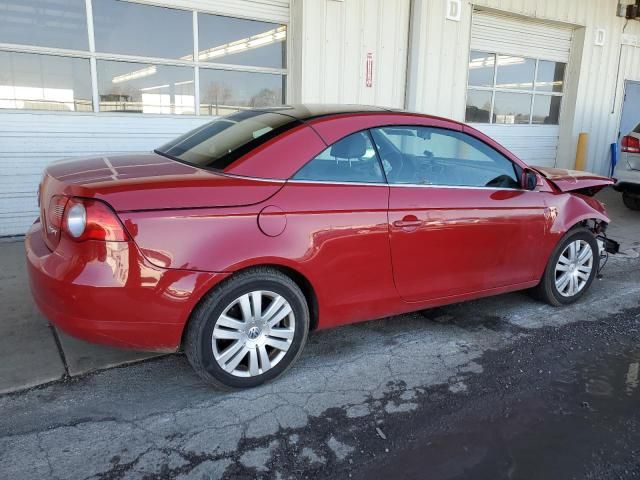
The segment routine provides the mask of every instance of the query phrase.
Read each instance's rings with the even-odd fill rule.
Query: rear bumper
[[[613,175],[617,180],[614,186],[614,189],[621,192],[635,193],[640,194],[640,170],[635,170],[631,169],[628,162],[623,157],[616,167]]]
[[[640,183],[633,183],[619,180],[614,186],[614,189],[619,192],[624,192],[636,194],[640,194]]]
[[[164,352],[179,349],[183,330],[191,312],[201,297],[228,274],[223,274],[160,268],[148,263],[133,242],[109,242],[89,241],[78,243],[63,237],[55,251],[51,252],[44,243],[40,222],[36,222],[26,236],[25,243],[29,280],[32,293],[38,307],[51,322],[70,335],[92,342],[127,348]]]

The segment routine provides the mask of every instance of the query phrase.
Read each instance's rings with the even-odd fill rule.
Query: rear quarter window
[[[193,130],[158,148],[156,152],[190,165],[217,170],[224,170],[245,154],[271,139],[290,129],[302,124],[298,119],[277,113],[254,110],[236,113],[217,119]]]

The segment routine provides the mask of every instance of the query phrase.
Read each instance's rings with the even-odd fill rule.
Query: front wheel
[[[540,299],[554,306],[566,305],[577,301],[588,289],[596,275],[599,265],[599,250],[597,241],[591,232],[584,228],[579,228],[570,231],[557,245],[549,259],[541,282],[534,290],[534,294]]]
[[[299,357],[306,342],[309,328],[309,310],[304,296],[299,287],[288,277],[280,272],[269,269],[258,269],[237,274],[209,294],[194,312],[188,326],[184,347],[187,358],[196,372],[209,383],[222,388],[242,388],[253,387],[273,379],[283,373]]]

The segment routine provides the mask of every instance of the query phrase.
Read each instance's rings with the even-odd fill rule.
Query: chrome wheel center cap
[[[261,334],[261,330],[258,326],[253,326],[248,330],[247,335],[249,339],[253,340],[257,339],[260,335]]]

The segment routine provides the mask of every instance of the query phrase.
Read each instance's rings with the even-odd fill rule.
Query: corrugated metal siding
[[[478,0],[463,3],[462,18],[460,22],[445,20],[445,1],[415,0],[414,6],[410,68],[408,108],[433,114],[464,120],[468,55],[469,51],[472,7],[480,7],[504,13],[570,24],[584,41],[580,46],[574,41],[572,47],[572,56],[577,56],[579,67],[575,73],[578,77],[575,95],[570,95],[571,105],[563,105],[570,118],[561,119],[558,165],[573,166],[578,133],[589,132],[588,169],[603,173],[607,171],[609,159],[609,144],[616,140],[622,96],[621,91],[623,79],[640,80],[637,47],[623,47],[621,74],[616,85],[621,38],[625,20],[615,16],[617,0]],[[625,34],[640,37],[640,22],[628,21]],[[593,45],[598,27],[606,31],[605,46]]]
[[[471,49],[504,54],[519,55],[548,60],[563,62],[568,61],[572,37],[572,27],[506,15],[490,11],[476,10],[473,14]],[[499,44],[499,51],[495,46]]]
[[[538,166],[553,166],[556,158],[559,131],[559,127],[554,125],[537,125],[533,126],[523,125],[485,125],[473,124],[474,127],[500,142],[504,146],[528,164]]]
[[[211,119],[210,117],[153,117],[94,114],[53,114],[13,112],[0,114],[0,236],[20,234],[25,232],[38,215],[36,192],[43,170],[48,163],[59,158],[78,156],[87,156],[102,153],[126,153],[152,150],[167,141]]]
[[[282,23],[287,23],[289,20],[289,10],[290,0],[134,0],[137,2],[178,8],[193,9],[200,11],[217,14]]]
[[[300,99],[304,102],[361,103],[395,107],[404,107],[407,47],[410,0],[347,0],[343,2],[333,0],[295,1],[293,8],[301,10],[302,32]],[[373,53],[373,87],[366,87],[366,53]]]

